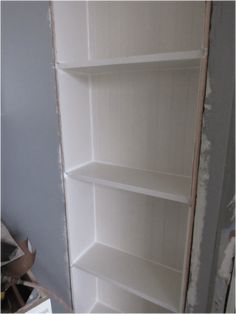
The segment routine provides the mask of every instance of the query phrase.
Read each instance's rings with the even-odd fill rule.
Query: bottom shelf
[[[125,290],[134,294],[155,304],[157,304],[173,312],[178,312],[181,286],[181,273],[174,270],[152,262],[104,245],[99,243],[95,243],[76,263],[75,266],[97,277],[119,286]]]
[[[90,313],[118,313],[117,311],[106,305],[100,302],[97,302],[92,309]]]
[[[150,302],[115,285],[90,274],[75,267],[71,267],[72,280],[73,302],[76,313],[172,313],[164,308]]]

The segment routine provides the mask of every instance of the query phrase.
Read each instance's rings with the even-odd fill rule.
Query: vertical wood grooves
[[[69,1],[50,4],[53,10],[53,34],[56,63],[64,65],[64,71],[58,68],[56,72],[58,101],[65,173],[66,214],[68,227],[68,241],[70,246],[71,272],[74,305],[77,312],[86,312],[106,305],[124,312],[165,312],[166,310],[155,305],[156,301],[170,309],[179,305],[182,312],[185,303],[197,179],[202,111],[207,63],[207,55],[202,58],[199,74],[199,57],[201,50],[203,7],[201,2],[75,2]],[[179,288],[163,290],[161,282],[145,288],[145,276],[142,281],[144,295],[132,287],[132,283],[141,279],[142,274],[136,274],[132,262],[138,267],[146,259],[145,273],[153,262],[183,272],[181,292]],[[124,289],[115,283],[109,283],[96,277],[102,277],[99,268],[120,282],[126,272],[134,274],[130,277],[131,290]],[[108,258],[102,260],[99,251],[92,260],[84,258],[93,251],[98,242],[105,245]],[[111,262],[115,254],[123,261],[124,269],[120,272]],[[98,273],[92,274],[86,270],[91,260]],[[186,204],[189,200],[191,180],[186,179],[192,175],[190,214]],[[208,27],[209,3],[205,18],[205,34]],[[74,174],[80,169],[80,176],[67,175],[70,168]],[[83,271],[74,266],[84,260]],[[164,276],[158,277],[158,269],[152,272],[165,283]],[[80,69],[69,70],[70,65],[79,65]],[[94,164],[96,169],[94,176],[89,173]],[[172,275],[171,271],[168,279],[171,286]],[[207,48],[205,36],[203,48]],[[84,174],[87,180],[81,180]],[[157,294],[152,295],[156,287]],[[194,131],[196,139],[194,144]]]

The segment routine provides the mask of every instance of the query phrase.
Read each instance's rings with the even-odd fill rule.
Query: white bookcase
[[[206,55],[204,44],[205,3],[186,1],[175,2],[83,1],[52,2],[52,12],[55,48],[58,99],[61,127],[68,230],[73,301],[76,312],[182,312],[186,293],[194,200],[193,184],[194,162],[198,158],[196,145],[200,123],[201,94],[200,90],[202,75],[201,65]]]

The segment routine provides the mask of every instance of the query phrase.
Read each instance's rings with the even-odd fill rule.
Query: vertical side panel
[[[53,7],[53,15],[55,36],[56,46],[56,61],[59,63],[68,62],[72,62],[70,63],[86,60],[88,59],[88,49],[87,26],[86,1],[52,1]]]
[[[78,78],[71,75],[60,70],[57,71],[58,88],[59,100],[61,117],[63,149],[64,154],[65,170],[78,166],[91,160],[91,126],[90,115],[88,78],[85,76]]]
[[[94,305],[96,301],[97,297],[97,290],[96,277],[93,276],[87,273],[73,267],[71,269],[72,284],[73,298],[74,309],[75,313],[88,313]]]
[[[72,265],[78,257],[80,255],[93,243],[95,235],[94,232],[95,228],[94,215],[93,192],[93,188],[91,184],[76,181],[66,177],[66,189],[67,209],[68,231],[69,236],[70,260]]]

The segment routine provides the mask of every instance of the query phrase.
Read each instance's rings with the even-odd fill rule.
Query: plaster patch
[[[212,105],[208,104],[205,104],[204,108],[207,110],[211,110],[212,109]]]
[[[197,197],[195,213],[194,232],[192,247],[191,260],[191,266],[189,288],[188,287],[187,298],[188,309],[191,313],[193,310],[195,305],[197,305],[197,284],[200,267],[200,261],[201,247],[203,235],[203,231],[204,223],[207,201],[207,187],[209,179],[209,166],[210,152],[211,144],[207,136],[204,131],[205,129],[205,120],[203,115],[203,123],[201,143],[201,147],[199,169],[198,176]],[[206,96],[204,106],[204,110],[212,110],[212,105],[207,103],[207,98],[212,92],[210,79],[209,72],[207,75]]]
[[[211,83],[209,77],[209,72],[207,75],[207,80],[206,91],[206,95],[205,95],[206,97],[204,107],[204,109],[209,111],[210,110],[212,109],[212,104],[207,103],[207,98],[211,93],[212,89],[211,91]]]
[[[208,97],[211,93],[212,91],[211,84],[209,76],[209,71],[207,74],[207,78],[206,93],[206,97]]]
[[[236,238],[232,237],[226,248],[224,252],[224,257],[221,264],[220,268],[218,272],[218,275],[222,278],[226,280],[227,283],[230,278],[230,276],[232,268],[232,260],[235,254],[235,239]]]
[[[232,214],[231,221],[233,222],[235,219],[235,195],[234,195],[229,203],[228,202],[227,209],[231,210],[230,209],[232,208]]]
[[[202,134],[201,151],[198,179],[196,211],[193,242],[192,248],[191,267],[190,281],[187,298],[188,302],[189,311],[192,312],[194,307],[197,303],[197,282],[199,273],[200,265],[200,257],[203,232],[204,221],[207,202],[207,186],[209,178],[209,161],[210,157],[209,153],[211,146],[211,144],[207,137],[205,133]]]

